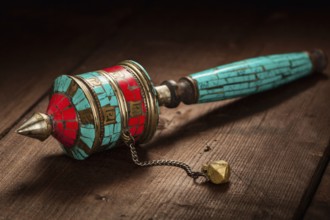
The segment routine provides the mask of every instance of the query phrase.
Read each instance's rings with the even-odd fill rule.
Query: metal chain
[[[202,172],[192,171],[191,167],[185,163],[183,162],[172,160],[158,160],[144,161],[140,161],[137,152],[135,145],[135,140],[132,136],[128,130],[123,130],[125,136],[124,140],[125,144],[130,148],[130,150],[133,162],[137,165],[142,167],[159,166],[170,166],[177,167],[182,169],[186,172],[188,176],[196,180],[200,177],[204,177],[206,181],[210,181],[209,180],[206,174]]]

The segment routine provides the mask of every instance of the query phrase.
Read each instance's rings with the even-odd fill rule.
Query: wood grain
[[[13,134],[15,127],[0,141],[0,165],[1,169],[0,200],[0,210],[3,219],[60,219],[235,219],[239,218],[252,219],[281,219],[298,218],[303,211],[302,201],[310,198],[304,196],[317,168],[324,166],[320,162],[329,143],[330,123],[328,95],[330,91],[329,72],[325,73],[306,78],[272,91],[239,99],[201,105],[181,106],[176,109],[161,108],[162,115],[156,136],[149,144],[142,146],[139,152],[144,159],[175,159],[187,162],[196,170],[208,160],[224,159],[230,162],[233,172],[230,183],[222,186],[206,185],[196,185],[181,169],[158,167],[145,169],[135,166],[130,158],[128,149],[124,146],[95,155],[84,161],[76,161],[64,156],[55,140],[51,139],[40,142]],[[329,34],[324,28],[323,15],[314,16],[314,20],[300,23],[311,14],[288,14],[276,12],[271,14],[243,13],[238,16],[230,12],[218,11],[207,12],[199,11],[172,11],[169,17],[167,11],[147,11],[137,16],[89,57],[75,72],[83,72],[107,66],[128,58],[137,60],[146,67],[154,82],[159,83],[166,79],[177,79],[190,73],[236,60],[264,54],[301,50],[317,47],[330,51]],[[44,99],[30,111],[44,111],[48,100]]]
[[[330,182],[330,165],[328,164],[324,173],[320,183],[314,195],[310,205],[306,211],[305,216],[304,214],[304,219],[308,220],[309,219],[327,219],[330,215],[330,190],[329,186]],[[330,155],[328,152],[327,156],[326,154],[327,160],[329,164],[329,159]]]

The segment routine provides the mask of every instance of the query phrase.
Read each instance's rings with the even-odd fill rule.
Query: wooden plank
[[[323,48],[329,55],[330,45],[324,38],[328,38],[329,34],[327,30],[327,25],[325,24],[326,16],[321,14],[315,15],[314,19],[308,19],[314,14],[310,12],[301,13],[297,12],[296,13],[284,14],[277,14],[271,19],[279,20],[277,19],[283,20],[283,24],[269,27],[264,30],[265,37],[271,34],[273,38],[272,43],[267,45],[264,49],[265,51],[284,48],[292,48],[292,50],[303,50],[307,48]],[[330,137],[324,136],[322,143],[321,139],[318,144],[322,144],[322,147],[318,148],[316,146],[312,145],[310,149],[312,155],[317,154],[318,158],[312,158],[306,155],[303,160],[307,163],[313,163],[313,166],[308,167],[306,164],[301,164],[302,167],[297,167],[296,169],[305,174],[309,173],[309,180],[305,183],[306,187],[299,197],[300,197],[300,201],[294,212],[293,219],[302,219],[317,187],[320,179],[327,164],[328,158],[327,153],[329,146]],[[318,81],[327,81],[329,74],[326,70],[326,74],[320,77]],[[290,22],[285,24],[285,16],[287,17],[291,16]],[[319,90],[315,90],[315,96],[323,96],[319,94]],[[306,129],[305,133],[311,135],[313,131],[308,132]],[[306,140],[311,141],[312,139],[306,135]],[[312,103],[307,106],[313,108]],[[316,88],[320,85],[316,82]],[[318,135],[322,131],[317,131]],[[295,139],[300,139],[302,138],[295,137]],[[305,123],[309,123],[307,119]],[[323,107],[326,104],[322,103]],[[324,99],[322,102],[326,102]]]
[[[117,31],[125,17],[130,14],[130,10],[118,10],[118,12],[112,12],[105,16],[95,15],[86,15],[81,12],[73,12],[62,10],[37,10],[28,8],[25,10],[11,10],[6,15],[2,16],[0,22],[2,29],[2,33],[0,37],[0,55],[1,59],[0,66],[1,71],[0,74],[0,101],[1,105],[0,112],[1,123],[0,128],[0,137],[3,137],[12,126],[25,113],[30,110],[31,103],[37,103],[41,96],[45,95],[55,77],[60,74],[73,74],[77,66],[81,66],[88,56],[102,44],[102,42]]]
[[[305,220],[314,219],[328,219],[330,215],[330,187],[329,189],[330,181],[330,166],[329,163],[324,173],[319,186],[315,194],[309,207],[308,208],[304,217]],[[327,156],[328,158],[327,160],[329,161],[329,155],[330,157],[329,153]]]
[[[72,215],[83,216],[82,210],[77,204],[84,201],[95,209],[85,209],[90,217],[96,217],[100,211],[106,207],[104,201],[110,201],[104,190],[118,193],[118,205],[128,202],[128,204],[134,202],[140,193],[148,189],[148,184],[143,184],[145,180],[152,181],[153,174],[141,182],[134,178],[134,173],[144,175],[153,170],[137,169],[130,161],[126,148],[119,148],[112,152],[98,155],[83,162],[77,163],[78,167],[74,168],[75,161],[52,154],[61,152],[53,138],[42,143],[43,147],[33,140],[29,140],[10,133],[1,143],[2,158],[6,158],[2,164],[2,191],[5,195],[2,208],[16,210],[7,212],[7,218],[18,218],[23,215],[27,216],[60,217],[67,218]],[[173,69],[165,66],[167,60],[173,60],[173,54],[182,59],[186,57],[192,58],[190,54],[201,49],[205,40],[211,35],[212,40],[205,52],[221,53],[222,57],[228,53],[223,52],[229,47],[231,41],[235,40],[245,34],[249,24],[255,23],[256,18],[249,22],[243,27],[237,28],[237,22],[227,22],[231,16],[220,15],[219,20],[213,20],[213,26],[217,25],[220,20],[224,26],[219,30],[210,30],[203,25],[205,21],[218,16],[217,14],[205,16],[205,14],[192,12],[188,18],[179,12],[173,17],[168,17],[167,12],[162,11],[162,17],[155,21],[146,16],[134,21],[135,23],[121,31],[120,35],[105,44],[104,49],[99,51],[81,68],[81,72],[101,67],[111,59],[114,63],[123,59],[130,58],[144,57],[143,63],[151,63],[157,61],[155,55],[160,56],[164,59],[163,65],[158,61],[155,65],[155,70],[150,72],[154,78],[164,79],[166,75],[155,75],[162,69],[156,69],[157,65],[164,70]],[[24,163],[24,159],[20,156],[14,154],[11,148],[15,148],[17,152],[21,151],[21,155],[32,156],[29,163],[32,167]],[[191,37],[196,31],[196,24],[199,30],[204,29],[210,33],[195,38]],[[72,174],[65,174],[62,166],[67,167],[74,173],[74,178],[64,180],[63,175],[69,178]],[[117,209],[118,213],[114,212],[110,216],[116,217],[128,214],[122,209]],[[29,204],[40,209],[37,214],[25,204],[28,199]],[[131,184],[141,185],[141,189],[133,193]],[[84,170],[80,168],[87,162],[95,165],[86,165],[93,170]],[[45,99],[36,109],[45,109],[46,105]],[[171,24],[176,20],[180,20],[180,25],[173,28]],[[193,15],[197,16],[194,21],[201,19],[197,24],[190,23]],[[86,178],[79,176],[85,172],[90,175],[96,175],[91,179],[88,175]],[[76,203],[71,199],[77,196],[83,199]],[[11,180],[15,175],[16,181],[15,186],[11,185]],[[49,196],[53,198],[51,203],[45,202]],[[107,212],[103,211],[99,218],[107,216]],[[125,179],[129,176],[128,181],[120,181],[121,176]],[[16,148],[20,146],[32,146],[30,148]],[[74,188],[81,188],[82,192],[76,192]],[[192,43],[197,44],[193,47],[188,47]],[[22,169],[31,171],[22,173]],[[82,180],[82,185],[75,185]],[[111,187],[111,182],[118,183]],[[14,166],[10,163],[17,160]],[[47,167],[55,170],[44,170]],[[214,58],[218,63],[222,60]],[[67,180],[69,188],[65,187]],[[70,209],[71,214],[64,209]],[[14,143],[22,142],[19,146]],[[115,201],[112,194],[111,201]],[[172,33],[173,34],[165,35],[163,33]],[[31,199],[27,194],[33,195]],[[199,57],[196,53],[195,60]],[[102,163],[96,162],[103,159]],[[52,177],[59,175],[56,179]],[[48,183],[53,182],[50,187]],[[45,190],[45,194],[40,192]],[[183,49],[184,54],[180,53]],[[166,18],[171,20],[167,22]],[[28,183],[30,178],[32,182]],[[186,179],[187,183],[191,181]],[[45,204],[47,207],[42,208]],[[44,160],[41,158],[49,158]],[[46,180],[48,178],[53,180]]]
[[[42,143],[15,135],[11,132],[0,141],[0,149],[1,185],[0,210],[7,219],[32,218],[71,218],[88,219],[92,218],[153,219],[196,219],[207,218],[211,219],[256,218],[292,218],[299,206],[305,191],[329,141],[330,121],[328,113],[330,109],[326,96],[330,91],[329,82],[319,75],[301,80],[273,91],[240,99],[202,105],[184,106],[171,110],[161,108],[162,116],[157,134],[153,141],[139,150],[142,158],[156,158],[177,159],[189,163],[197,170],[202,163],[215,159],[224,159],[230,162],[233,172],[230,184],[220,186],[202,186],[194,184],[181,170],[174,168],[154,168],[146,169],[137,167],[131,162],[128,149],[124,147],[119,147],[111,151],[97,154],[85,161],[75,161],[63,156],[54,139],[49,139]],[[167,11],[156,11],[136,18],[133,23],[122,29],[120,33],[91,56],[78,71],[82,72],[103,67],[110,60],[115,62],[129,58],[136,59],[145,66],[156,83],[169,78],[176,79],[186,74],[223,63],[264,53],[291,51],[313,46],[329,49],[328,33],[312,23],[296,26],[295,22],[307,15],[295,15],[294,19],[276,14],[270,15],[266,20],[243,13],[238,17],[234,14],[219,12],[207,13],[192,11],[183,13],[173,11],[170,18]],[[32,111],[45,109],[48,101],[44,100]],[[254,28],[259,22],[264,22],[258,29]],[[298,38],[302,33],[307,34],[306,38]],[[211,150],[203,151],[208,145]],[[319,21],[316,16],[314,22]]]

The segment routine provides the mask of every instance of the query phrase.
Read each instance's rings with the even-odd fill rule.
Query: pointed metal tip
[[[23,135],[23,133],[24,133],[22,129],[18,129],[15,131],[18,135],[19,134]]]
[[[41,113],[34,113],[31,117],[30,119],[29,119],[20,126],[16,131],[18,134],[38,139],[42,141],[48,138],[50,135],[52,131],[51,121],[49,116],[45,114]]]

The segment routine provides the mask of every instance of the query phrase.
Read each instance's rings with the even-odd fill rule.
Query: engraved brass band
[[[92,148],[93,150],[95,147],[96,146],[100,146],[101,140],[101,135],[104,135],[102,134],[101,133],[101,120],[99,111],[97,105],[96,100],[88,87],[83,80],[75,76],[68,76],[73,79],[83,91],[86,96],[87,99],[90,104],[94,121],[95,131],[95,139]]]
[[[83,83],[85,83],[93,97],[94,101],[94,103],[97,107],[99,118],[100,124],[99,122],[100,127],[99,131],[99,135],[94,138],[99,138],[99,142],[97,143],[102,143],[102,141],[104,134],[104,118],[102,112],[101,105],[96,93],[95,92],[93,87],[101,85],[101,82],[96,78],[85,79],[79,76],[74,76],[80,79]],[[93,146],[92,151],[93,152],[97,152],[101,146],[100,144]]]
[[[128,125],[128,113],[127,106],[124,95],[123,94],[116,80],[109,74],[106,71],[100,70],[97,72],[101,74],[108,80],[114,91],[116,95],[120,112],[122,129],[126,128]]]
[[[147,118],[145,126],[145,129],[140,139],[141,143],[149,141],[153,136],[156,130],[158,122],[159,117],[157,97],[156,98],[156,93],[153,86],[151,81],[148,76],[144,68],[135,62],[128,60],[118,63],[134,75],[141,87],[142,94],[145,104],[146,104]]]

